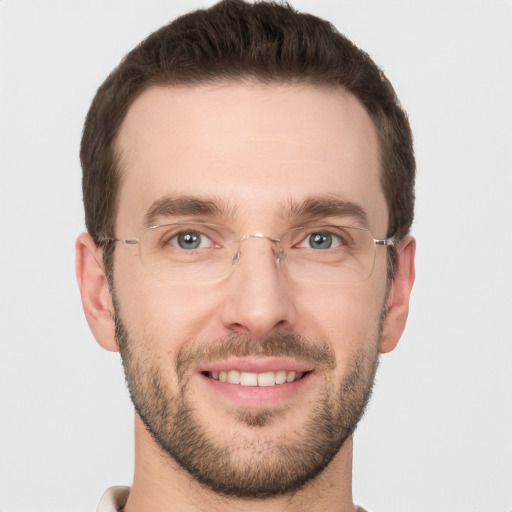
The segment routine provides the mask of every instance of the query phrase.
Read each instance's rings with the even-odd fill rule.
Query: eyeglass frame
[[[285,252],[279,245],[284,235],[290,232],[302,230],[311,230],[330,227],[335,228],[357,230],[366,232],[371,236],[374,246],[396,247],[400,241],[394,237],[382,239],[375,238],[374,234],[369,229],[357,226],[347,226],[331,224],[322,224],[324,225],[304,226],[300,226],[286,230],[281,234],[279,238],[274,238],[259,232],[251,233],[243,236],[237,240],[233,239],[227,240],[240,247],[241,243],[247,239],[254,238],[266,239],[275,244],[281,250],[277,256],[277,263],[281,262],[281,255]],[[145,228],[144,233],[155,229],[182,225],[184,226],[191,225],[196,227],[201,225],[221,227],[225,229],[225,226],[219,224],[204,222],[195,222],[186,221],[166,224],[157,224]],[[98,242],[120,242],[126,245],[139,245],[139,256],[141,256],[140,251],[142,237],[138,238],[131,238],[123,239],[100,234],[97,237]],[[231,257],[231,263],[234,265],[240,259],[241,251],[239,248]],[[366,280],[373,274],[373,264],[372,268],[367,276],[360,280]]]

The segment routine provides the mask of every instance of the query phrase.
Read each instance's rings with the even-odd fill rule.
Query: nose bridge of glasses
[[[250,239],[262,239],[270,241],[274,246],[274,253],[279,264],[281,258],[282,252],[280,245],[280,239],[274,238],[257,232],[250,234],[246,235],[239,239],[236,246],[236,250],[231,259],[231,263],[235,264],[239,261],[242,251],[242,243]]]

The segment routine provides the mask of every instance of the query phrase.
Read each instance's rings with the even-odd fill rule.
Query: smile
[[[269,387],[294,382],[303,378],[305,372],[288,371],[284,370],[276,371],[269,371],[261,373],[257,373],[234,370],[230,370],[228,371],[218,371],[207,372],[206,375],[210,378],[222,382],[244,386],[250,386]]]

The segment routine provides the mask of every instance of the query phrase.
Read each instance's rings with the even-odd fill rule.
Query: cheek
[[[205,337],[205,332],[211,337],[215,332],[213,324],[215,305],[214,294],[196,285],[192,287],[156,281],[142,272],[132,268],[128,279],[122,279],[123,266],[119,265],[115,278],[116,293],[120,307],[120,313],[126,327],[132,338],[139,340],[143,340],[146,346],[151,346],[153,352],[163,356],[174,356],[187,344],[196,338]]]
[[[379,329],[385,296],[385,282],[377,286],[375,282],[370,280],[352,285],[348,288],[330,289],[314,295],[299,292],[296,297],[297,301],[299,324],[296,328],[298,332],[312,339],[320,339],[330,344],[336,353],[339,362],[343,365],[343,361],[348,361],[355,352],[361,349],[365,351],[372,351],[377,349],[379,340]]]

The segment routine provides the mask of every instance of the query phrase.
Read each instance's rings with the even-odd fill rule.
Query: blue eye
[[[306,237],[298,246],[303,247],[320,250],[324,250],[338,247],[344,244],[339,236],[330,232],[313,232]]]
[[[332,235],[325,233],[316,233],[309,236],[309,243],[312,248],[321,249],[329,249],[332,245]]]
[[[210,239],[205,235],[199,232],[195,231],[191,231],[187,232],[182,232],[172,237],[169,241],[170,244],[181,249],[188,250],[192,250],[210,247],[212,243]]]

